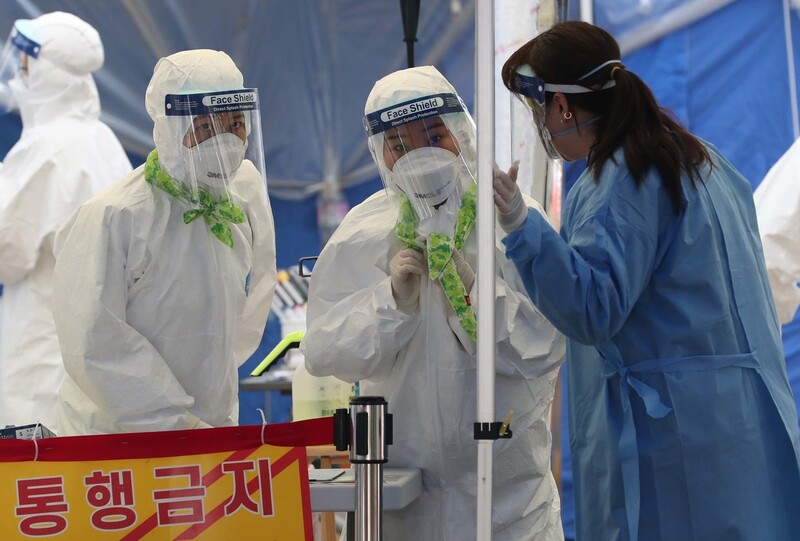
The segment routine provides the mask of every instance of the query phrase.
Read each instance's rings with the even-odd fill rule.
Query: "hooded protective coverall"
[[[561,236],[535,213],[529,212],[524,226],[503,239],[537,307],[567,336],[569,415],[578,540],[709,540],[788,541],[796,539],[800,530],[800,487],[798,423],[784,364],[780,338],[759,239],[750,184],[709,144],[713,167],[703,166],[696,188],[683,178],[684,211],[677,216],[657,172],[650,170],[639,187],[632,180],[621,148],[604,164],[596,181],[587,169],[566,199]]]
[[[393,196],[381,190],[350,211],[323,250],[313,270],[308,305],[308,330],[301,346],[309,372],[316,375],[332,375],[348,381],[361,380],[361,395],[384,396],[394,417],[394,438],[389,450],[389,464],[395,467],[414,467],[423,470],[423,494],[404,510],[384,512],[384,540],[466,540],[475,539],[477,446],[473,436],[477,397],[475,344],[463,333],[441,286],[426,275],[420,279],[419,308],[410,314],[399,309],[392,293],[389,262],[403,246],[395,231],[399,207]],[[563,337],[534,309],[512,264],[503,257],[499,236],[496,243],[496,409],[503,414],[514,409],[513,438],[497,440],[494,444],[493,497],[493,540],[506,541],[563,539],[557,490],[550,469],[550,435],[547,418],[564,346]],[[456,92],[446,79],[433,67],[420,67],[394,73],[377,82],[366,103],[366,113],[432,94]],[[465,112],[446,119],[451,132],[458,132],[467,163],[475,167],[474,126]],[[475,269],[477,258],[476,232],[472,230],[463,249],[464,258]],[[462,173],[458,182],[473,184],[471,175]],[[382,139],[375,144],[381,156]],[[477,299],[474,287],[469,298]]]
[[[0,336],[0,425],[39,422],[57,432],[56,395],[65,374],[51,310],[52,279],[54,264],[53,239],[57,230],[85,200],[130,172],[131,166],[118,140],[109,128],[99,120],[100,106],[97,90],[91,74],[103,65],[104,55],[99,35],[91,26],[71,14],[56,12],[43,15],[31,22],[41,42],[39,58],[29,58],[26,85],[14,87],[14,96],[19,107],[23,125],[22,137],[9,152],[0,171],[0,283],[4,284],[2,301],[5,315]]]
[[[800,280],[800,139],[798,139],[770,170],[755,191],[754,196],[758,218],[759,230],[763,245],[765,261],[779,320],[783,325],[792,320],[800,304],[800,289],[797,284]]]
[[[230,185],[247,218],[241,223],[231,223],[232,247],[221,242],[201,219],[184,224],[184,214],[191,206],[146,181],[144,164],[117,185],[82,206],[57,236],[54,314],[68,376],[59,393],[62,429],[65,434],[81,434],[164,430],[231,425],[238,423],[238,368],[259,345],[276,282],[274,228],[264,180],[249,159],[243,161]],[[155,122],[154,138],[161,163],[179,163],[180,140],[176,141],[171,118],[164,115],[165,95],[185,92],[241,89],[244,77],[225,53],[205,50],[179,52],[158,61],[146,93],[146,109]]]

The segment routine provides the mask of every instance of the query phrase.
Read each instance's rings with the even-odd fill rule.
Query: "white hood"
[[[159,156],[160,165],[174,177],[183,179],[180,144],[191,122],[191,117],[165,116],[165,96],[170,94],[217,91],[242,88],[244,83],[242,74],[228,55],[220,51],[199,49],[179,52],[162,59],[155,66],[153,75],[146,91],[145,104],[148,113],[154,122],[153,137]]]
[[[99,118],[100,107],[97,89],[91,73],[101,68],[104,61],[104,50],[99,34],[92,26],[72,14],[61,12],[54,12],[40,16],[30,22],[40,41],[41,49],[38,58],[29,58],[29,74],[26,80],[27,88],[14,93],[26,130],[65,116],[90,117]]]

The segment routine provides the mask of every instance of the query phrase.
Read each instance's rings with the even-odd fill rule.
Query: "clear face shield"
[[[40,43],[32,27],[30,20],[16,20],[10,35],[6,42],[0,57],[0,114],[5,114],[17,108],[14,94],[23,91],[26,85],[29,58],[38,58],[40,50]]]
[[[192,192],[208,193],[218,198],[226,194],[233,199],[246,199],[251,197],[252,182],[266,183],[265,178],[262,133],[260,123],[258,90],[253,88],[186,94],[167,94],[165,100],[166,127],[156,125],[158,130],[166,128],[170,132],[165,140],[174,141],[174,146],[167,149],[159,148],[159,158],[162,166],[168,174]]]
[[[560,159],[561,157],[553,144],[551,135],[546,125],[546,106],[545,91],[546,83],[540,78],[536,76],[529,65],[522,65],[517,69],[516,76],[517,95],[532,112],[533,122],[545,150],[549,158],[554,159]]]
[[[546,92],[560,92],[566,94],[581,94],[605,90],[615,86],[615,82],[610,80],[594,88],[575,84],[549,84],[535,74],[531,66],[525,64],[518,67],[516,71],[516,94],[532,112],[534,124],[540,137],[543,146],[550,158],[555,160],[562,157],[553,144],[553,137],[563,136],[575,131],[581,126],[595,122],[599,117],[594,118],[577,126],[553,133],[546,127]],[[612,60],[602,64],[580,77],[578,81],[584,80],[609,64],[619,64],[620,60]]]
[[[438,209],[450,200],[456,202],[460,201],[462,191],[470,185],[465,181],[474,181],[473,166],[465,158],[466,150],[472,147],[475,139],[474,126],[461,100],[454,94],[437,94],[398,104],[369,114],[364,119],[370,149],[379,169],[385,188],[391,192],[406,196],[420,220],[424,220],[434,215]]]

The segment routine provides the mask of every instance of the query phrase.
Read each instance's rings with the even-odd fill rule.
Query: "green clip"
[[[288,350],[298,348],[305,332],[301,330],[290,333],[283,338],[272,350],[258,366],[251,372],[251,376],[256,377],[269,370],[274,363],[285,355]]]

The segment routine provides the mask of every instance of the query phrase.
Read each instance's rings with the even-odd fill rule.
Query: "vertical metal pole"
[[[592,24],[594,24],[594,17],[593,0],[580,0],[580,19],[585,22]]]
[[[787,63],[789,79],[790,101],[792,122],[794,140],[800,137],[800,115],[798,112],[798,99],[794,57],[794,49],[792,36],[791,15],[789,0],[784,0],[783,12],[784,18],[784,24],[787,58]]]
[[[350,405],[351,440],[350,445],[350,461],[355,467],[356,502],[355,513],[356,541],[381,541],[383,537],[382,532],[382,524],[383,502],[382,498],[383,476],[383,465],[388,459],[387,445],[390,439],[386,426],[387,416],[386,409],[387,403],[383,397],[364,397],[351,398]]]
[[[494,0],[481,0],[476,2],[476,117],[478,160],[478,192],[477,215],[478,263],[477,276],[478,285],[477,374],[477,422],[482,423],[495,422],[495,335],[494,331],[495,311],[495,281],[496,277],[494,256],[495,236],[495,224],[493,188],[494,140],[495,35],[494,30]],[[490,541],[492,537],[492,459],[493,439],[478,440],[477,479],[477,541]]]

